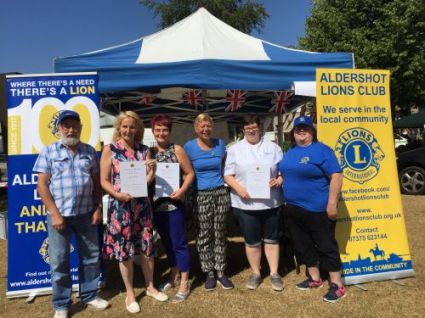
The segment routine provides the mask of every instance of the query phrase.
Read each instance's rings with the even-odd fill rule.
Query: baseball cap
[[[60,123],[64,121],[67,118],[73,118],[79,121],[80,121],[80,118],[78,113],[74,111],[70,110],[64,110],[66,111],[62,111],[59,115],[56,122],[56,127],[58,127]]]
[[[313,127],[313,124],[311,118],[308,116],[299,116],[301,117],[297,117],[294,121],[294,128],[300,125],[304,125]]]

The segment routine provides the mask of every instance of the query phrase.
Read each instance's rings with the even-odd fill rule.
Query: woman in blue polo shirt
[[[226,220],[230,205],[230,200],[228,190],[224,187],[223,170],[223,163],[226,153],[224,141],[220,139],[212,138],[213,120],[208,114],[199,114],[196,118],[193,126],[198,137],[189,141],[185,144],[184,148],[192,164],[195,174],[195,180],[194,184],[196,191],[194,202],[194,213],[197,224],[197,236],[196,243],[202,270],[206,275],[205,289],[208,291],[215,290],[217,281],[224,289],[232,289],[235,285],[223,274],[227,266],[226,255]]]
[[[340,270],[342,266],[335,234],[335,229],[337,213],[337,206],[342,183],[342,176],[338,161],[332,149],[326,145],[317,141],[317,134],[310,117],[302,116],[295,119],[293,129],[291,133],[292,148],[285,154],[279,165],[279,170],[283,178],[283,192],[287,204],[286,209],[289,227],[293,241],[295,253],[299,261],[306,264],[309,278],[295,287],[300,290],[305,290],[323,287],[323,282],[320,276],[319,266],[330,273],[330,287],[328,293],[322,298],[329,302],[336,302],[347,294],[342,282]]]

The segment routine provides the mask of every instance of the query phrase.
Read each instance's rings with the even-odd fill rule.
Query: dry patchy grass
[[[202,287],[202,280],[198,279],[200,271],[192,241],[191,247],[195,265],[193,272],[194,277],[192,294],[186,302],[176,305],[170,302],[160,303],[144,295],[144,290],[140,271],[135,275],[136,289],[142,309],[140,315],[151,317],[257,317],[412,317],[425,317],[425,253],[423,249],[425,234],[425,196],[403,196],[404,212],[416,277],[401,280],[406,286],[401,286],[389,281],[376,282],[365,284],[369,291],[363,291],[353,286],[348,287],[348,296],[338,304],[329,304],[322,301],[322,295],[326,292],[326,288],[305,292],[297,291],[293,285],[304,278],[292,271],[283,277],[287,288],[281,293],[272,291],[267,277],[257,291],[251,291],[244,289],[244,283],[249,274],[241,237],[231,236],[229,250],[229,271],[236,286],[234,290],[226,291],[220,288],[212,292],[205,292]],[[6,241],[0,241],[0,255],[5,255],[0,261],[0,317],[22,318],[27,317],[52,317],[52,312],[49,295],[37,297],[33,303],[27,304],[24,299],[5,299],[6,278]],[[100,293],[111,302],[111,307],[103,312],[95,312],[89,309],[84,309],[76,298],[71,311],[73,317],[124,317],[133,316],[126,312],[124,305],[125,294],[116,262],[106,264],[107,287]],[[164,280],[166,276],[166,260],[161,256],[157,261],[157,282]],[[175,291],[170,291],[171,298]]]

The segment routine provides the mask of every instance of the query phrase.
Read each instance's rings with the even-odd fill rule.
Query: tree
[[[357,68],[387,69],[391,71],[391,96],[393,105],[399,105],[406,109],[412,102],[425,107],[425,0],[313,0],[312,15],[307,19],[305,36],[299,39],[299,46],[303,49],[324,52],[346,51],[354,53]]]
[[[140,0],[141,4],[154,11],[155,16],[161,16],[160,28],[165,28],[186,17],[201,7],[206,8],[210,13],[237,29],[248,34],[254,30],[261,31],[264,26],[265,20],[269,17],[263,5],[255,1],[233,0],[170,0],[166,1],[144,0]]]

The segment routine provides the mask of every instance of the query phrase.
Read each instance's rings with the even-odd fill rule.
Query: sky
[[[0,73],[17,72],[27,74],[53,72],[53,58],[75,55],[125,43],[153,33],[159,30],[159,18],[154,18],[153,12],[141,5],[138,0],[3,0],[0,12]],[[311,0],[258,0],[263,3],[270,17],[266,22],[262,33],[253,32],[252,36],[280,45],[287,46],[296,45],[299,37],[304,35],[305,19],[310,15],[311,7]]]

